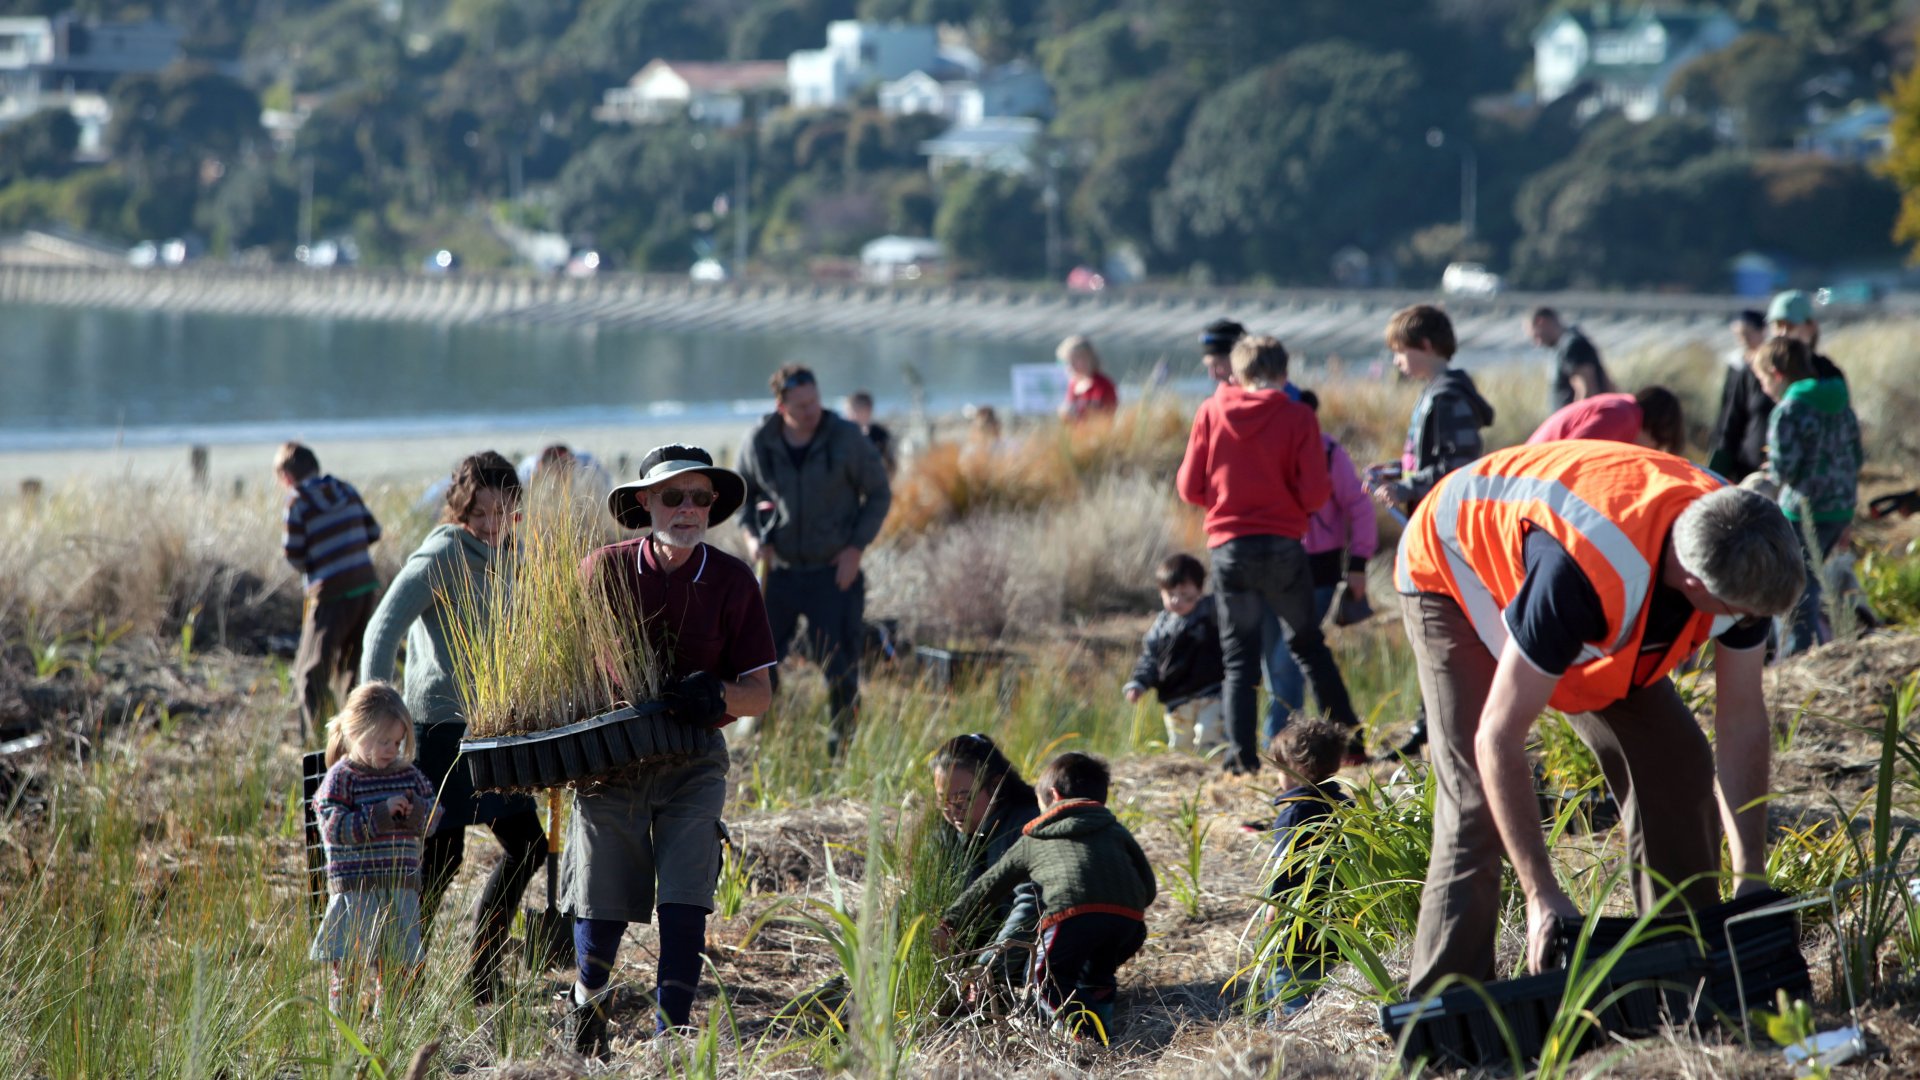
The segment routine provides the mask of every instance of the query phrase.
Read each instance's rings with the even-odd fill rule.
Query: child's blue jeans
[[[1821,643],[1822,590],[1820,568],[1846,530],[1849,521],[1817,522],[1811,526],[1815,541],[1820,548],[1818,560],[1807,547],[1807,538],[1802,523],[1793,523],[1805,557],[1806,587],[1795,609],[1788,615],[1780,618],[1782,643],[1779,654],[1781,658],[1797,655]]]
[[[1317,984],[1324,978],[1327,965],[1325,958],[1303,957],[1296,956],[1291,965],[1283,962],[1275,966],[1267,985],[1268,1015],[1275,1019],[1294,1015],[1304,1009],[1310,1000]]]
[[[1266,648],[1264,663],[1270,696],[1263,728],[1263,747],[1288,724],[1292,713],[1304,706],[1306,679],[1286,643],[1275,615],[1269,610],[1263,622],[1262,635]],[[1315,620],[1323,621],[1332,604],[1338,586],[1316,586],[1313,593]]]

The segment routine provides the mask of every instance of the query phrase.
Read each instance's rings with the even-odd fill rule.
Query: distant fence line
[[[1503,294],[1480,299],[1401,290],[1126,287],[1088,294],[1040,285],[990,283],[914,286],[755,280],[703,284],[668,275],[604,275],[587,279],[462,271],[443,275],[367,270],[255,269],[207,266],[173,270],[0,266],[0,302],[229,315],[450,323],[500,322],[593,328],[647,328],[779,334],[856,335],[887,334],[1027,342],[1052,341],[1071,333],[1180,353],[1194,351],[1199,328],[1224,315],[1304,350],[1378,354],[1388,314],[1407,304],[1442,301],[1454,317],[1462,348],[1512,349],[1523,344],[1519,326],[1526,312],[1540,303],[1554,306],[1612,351],[1647,344],[1723,340],[1729,315],[1754,301],[1725,297],[1622,293]]]

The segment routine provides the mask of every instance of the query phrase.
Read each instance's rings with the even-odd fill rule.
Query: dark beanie
[[[1223,355],[1229,353],[1233,347],[1246,333],[1245,326],[1235,321],[1223,318],[1210,323],[1203,329],[1200,338],[1205,355]]]

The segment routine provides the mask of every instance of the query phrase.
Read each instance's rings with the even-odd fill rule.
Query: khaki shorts
[[[601,785],[577,794],[568,826],[558,885],[561,909],[577,917],[648,923],[657,904],[686,904],[711,911],[721,860],[721,817],[725,802],[728,756],[722,736],[711,731],[702,755],[684,765],[652,772],[629,784]]]

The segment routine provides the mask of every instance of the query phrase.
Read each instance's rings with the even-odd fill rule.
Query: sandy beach
[[[591,453],[614,475],[623,454],[633,465],[652,447],[669,442],[691,443],[712,450],[717,458],[729,459],[753,422],[750,417],[654,422],[616,427],[567,427],[413,436],[314,439],[310,442],[326,470],[364,486],[379,483],[427,483],[445,474],[460,457],[478,450],[493,448],[515,460],[556,442]],[[0,451],[0,498],[15,495],[24,481],[39,480],[48,491],[120,477],[156,482],[189,479],[191,444],[185,441],[135,447]],[[208,477],[215,486],[271,484],[270,463],[278,442],[233,442],[208,445]],[[301,438],[297,425],[288,426],[287,438]]]

